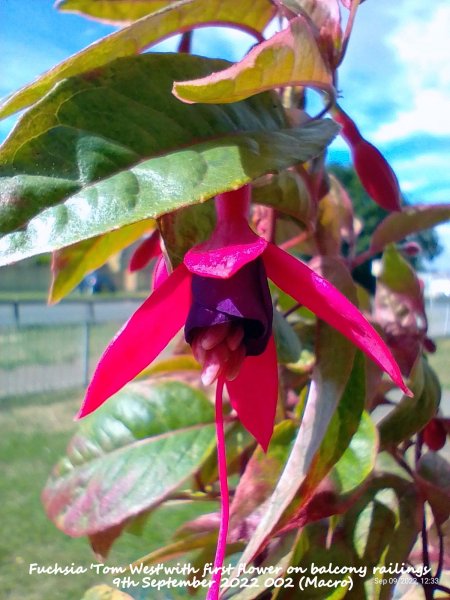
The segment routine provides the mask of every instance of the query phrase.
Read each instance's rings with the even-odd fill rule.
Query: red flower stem
[[[227,221],[231,223],[242,220],[247,221],[250,207],[251,197],[251,185],[245,185],[238,189],[217,195],[215,202],[218,221]]]
[[[219,377],[217,384],[215,405],[216,415],[216,429],[217,447],[218,465],[221,499],[221,512],[220,525],[212,579],[212,584],[208,592],[206,600],[218,600],[220,591],[221,573],[226,551],[226,544],[229,522],[229,494],[227,476],[226,451],[223,415],[223,402],[222,398],[223,394],[224,381],[223,377]]]

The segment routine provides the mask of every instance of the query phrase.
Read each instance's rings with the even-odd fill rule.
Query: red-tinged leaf
[[[421,205],[407,206],[403,207],[402,212],[388,215],[375,230],[372,236],[370,250],[372,253],[376,253],[384,249],[385,246],[393,242],[398,242],[410,235],[429,228],[433,227],[450,219],[450,204],[443,204],[439,205]]]
[[[346,191],[334,176],[330,176],[330,191],[319,203],[319,208],[317,220],[316,239],[320,253],[324,255],[337,256],[341,255],[343,242],[347,243],[349,248],[353,248],[355,240],[355,234],[353,226],[354,217],[352,203]]]
[[[287,170],[278,174],[272,175],[268,175],[254,182],[252,188],[252,198],[253,202],[272,207],[278,211],[293,217],[308,227],[315,213],[315,208],[310,190],[307,182],[299,173],[294,170]]]
[[[93,535],[119,526],[139,514],[161,503],[164,499],[197,471],[215,449],[214,409],[205,395],[192,387],[172,381],[151,384],[132,384],[84,422],[67,449],[67,455],[55,468],[43,492],[43,502],[48,515],[60,529],[72,536]]]
[[[317,32],[318,43],[324,56],[332,67],[336,66],[340,55],[342,36],[340,12],[338,0],[281,0],[281,4],[297,15],[304,15],[308,17],[314,26]]]
[[[94,411],[115,393],[151,364],[185,323],[191,305],[191,278],[184,266],[180,265],[163,284],[159,286],[131,317],[109,344],[98,363],[77,418],[82,418]]]
[[[237,486],[230,509],[230,531],[237,530],[234,534],[237,538],[239,531],[244,532],[247,539],[252,530],[244,521],[269,498],[273,491],[290,453],[297,431],[295,424],[291,421],[284,421],[276,426],[267,453],[258,446],[251,457]],[[257,522],[254,520],[253,529]]]
[[[410,393],[402,379],[400,370],[389,349],[379,335],[355,306],[327,280],[321,277],[302,262],[273,245],[269,244],[263,256],[268,276],[276,285],[314,313],[349,339],[387,373],[391,378],[405,393]]]
[[[122,26],[133,22],[149,14],[160,10],[175,3],[176,0],[58,0],[55,7],[62,12],[81,14],[92,18],[98,21],[110,24],[119,24]]]
[[[145,268],[153,258],[157,257],[161,254],[160,237],[159,230],[156,229],[141,242],[134,251],[129,261],[128,270],[132,272]]]
[[[178,266],[183,260],[188,250],[201,243],[206,241],[213,231],[216,220],[216,215],[213,200],[201,204],[179,209],[163,215],[158,219],[158,223],[167,253],[173,267]]]
[[[403,373],[408,376],[422,348],[427,330],[427,323],[422,286],[410,264],[405,260],[393,245],[388,245],[383,255],[380,273],[377,280],[374,308],[375,319],[382,328],[388,343]]]
[[[60,63],[8,98],[0,106],[0,119],[8,116],[34,103],[41,98],[58,82],[66,78],[103,66],[117,58],[134,55],[172,35],[186,31],[194,27],[209,25],[232,25],[243,29],[258,38],[274,14],[274,6],[267,0],[241,0],[237,3],[233,0],[182,0],[178,2],[172,2],[167,8],[144,17],[128,26],[98,41]]]
[[[442,456],[434,452],[428,452],[421,457],[418,466],[416,480],[421,491],[430,505],[432,509],[434,517],[438,524],[444,523],[450,517],[450,463]]]
[[[434,372],[424,359],[419,358],[411,373],[412,381],[412,388],[415,393],[413,397],[404,396],[395,406],[378,424],[381,448],[387,448],[396,446],[401,442],[406,440],[419,431],[435,416],[439,406],[441,395],[440,383]]]
[[[297,85],[314,87],[332,93],[332,75],[321,55],[312,31],[304,18],[299,17],[289,22],[287,28],[276,34],[268,40],[256,46],[243,60],[224,70],[200,79],[174,83],[173,93],[181,100],[190,103],[228,103],[242,100],[262,91],[289,85]]]
[[[79,242],[57,251],[53,254],[52,267],[52,280],[49,295],[49,303],[56,303],[71,291],[83,278],[87,273],[100,267],[112,256],[139,239],[155,222],[149,219]]]
[[[355,170],[364,188],[368,194],[379,206],[388,211],[401,211],[401,194],[397,177],[387,161],[378,149],[372,144],[363,138],[354,122],[342,109],[338,108],[333,113],[335,120],[342,126],[341,134],[350,146]]]

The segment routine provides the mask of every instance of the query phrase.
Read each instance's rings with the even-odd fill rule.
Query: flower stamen
[[[205,386],[210,385],[221,376],[225,381],[233,381],[238,375],[243,362],[246,356],[246,351],[244,343],[244,328],[239,324],[224,323],[200,329],[194,336],[191,346],[195,357],[202,367],[201,380]]]

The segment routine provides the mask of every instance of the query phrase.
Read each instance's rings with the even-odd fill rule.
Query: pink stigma
[[[223,377],[220,377],[217,382],[215,406],[216,416],[216,430],[217,446],[218,464],[221,499],[221,512],[220,525],[212,578],[212,582],[207,595],[206,600],[218,600],[220,592],[221,573],[225,556],[227,536],[229,524],[229,496],[227,476],[226,451],[224,429],[222,399],[224,383]]]

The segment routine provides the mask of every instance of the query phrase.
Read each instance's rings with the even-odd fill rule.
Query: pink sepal
[[[198,245],[187,252],[184,258],[184,264],[191,273],[206,277],[225,279],[229,278],[245,265],[253,261],[265,251],[268,242],[255,234],[244,219],[232,222],[228,221],[220,221],[208,241]]]
[[[155,258],[161,254],[160,239],[160,234],[158,229],[155,229],[150,236],[144,239],[137,247],[133,253],[129,261],[128,270],[132,272],[145,268],[152,258]]]
[[[270,243],[263,257],[268,277],[280,288],[350,340],[387,373],[395,383],[408,395],[413,395],[403,381],[400,370],[391,352],[383,340],[358,309],[339,291],[329,282],[313,271],[302,262]]]
[[[273,432],[278,394],[278,371],[276,349],[273,336],[272,335],[265,350],[260,356],[250,356],[245,359],[238,376],[235,380],[226,382],[231,403],[244,427],[252,434],[266,452]]]
[[[191,276],[184,266],[180,265],[161,286],[156,289],[131,317],[107,347],[97,366],[82,406],[77,416],[81,418],[91,413],[136,376],[154,360],[185,323],[191,305]]]

